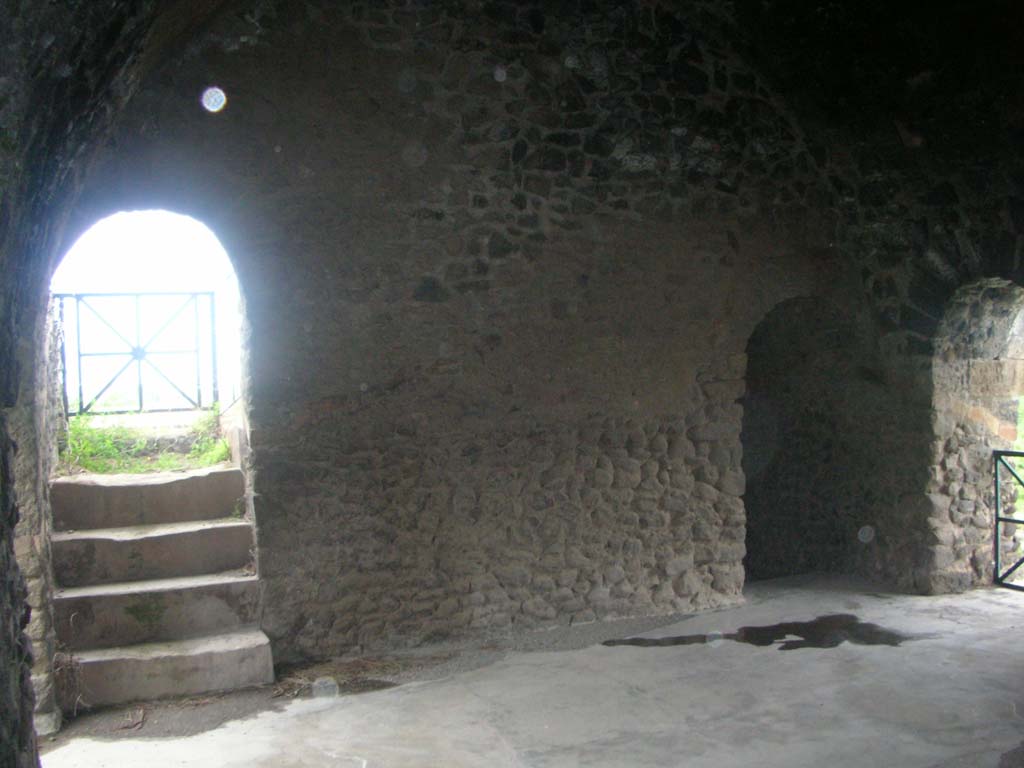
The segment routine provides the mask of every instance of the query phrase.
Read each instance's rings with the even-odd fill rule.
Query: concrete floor
[[[836,579],[798,579],[752,585],[744,607],[699,615],[645,634],[649,637],[710,634],[708,642],[662,647],[604,646],[508,653],[484,666],[376,692],[330,699],[305,699],[186,738],[100,740],[77,738],[44,754],[43,768],[228,766],[373,768],[500,767],[685,766],[689,768],[744,766],[888,766],[942,768],[1012,768],[1024,763],[1024,593],[989,589],[948,597],[891,596]],[[781,642],[762,647],[727,638],[739,628],[807,620],[839,612],[911,637],[897,646],[842,643],[835,647],[780,650]],[[540,647],[570,646],[597,629],[545,632]]]

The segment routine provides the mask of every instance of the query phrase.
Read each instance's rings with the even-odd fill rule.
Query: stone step
[[[62,588],[215,573],[243,568],[252,561],[253,537],[252,526],[245,520],[223,519],[178,523],[53,533],[51,540],[53,567],[57,583]]]
[[[81,651],[74,653],[70,664],[64,667],[65,680],[60,687],[65,697],[61,704],[65,709],[102,706],[127,702],[222,691],[270,683],[274,680],[270,642],[259,629],[249,628],[233,632],[184,640]]]
[[[226,573],[72,588],[57,590],[53,600],[54,624],[61,647],[74,651],[140,643],[176,640],[235,630],[258,621],[259,585],[257,577],[243,571]]]
[[[215,467],[206,469],[138,475],[76,475],[52,480],[50,488],[55,531],[60,531],[161,524],[228,517],[243,511],[244,477],[239,469],[231,467]]]

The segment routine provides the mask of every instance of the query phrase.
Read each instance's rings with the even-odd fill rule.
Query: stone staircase
[[[51,542],[54,573],[58,586],[52,606],[59,645],[70,660],[61,673],[62,707],[71,710],[162,697],[220,691],[273,682],[270,641],[258,628],[259,586],[253,563],[253,529],[241,516],[244,479],[238,468],[215,468],[188,472],[145,475],[82,475],[55,479],[51,485],[54,531]]]

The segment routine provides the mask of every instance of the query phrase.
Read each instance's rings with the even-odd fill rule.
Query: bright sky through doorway
[[[228,255],[212,231],[198,221],[187,216],[159,210],[118,213],[102,220],[85,232],[71,248],[55,272],[51,282],[51,293],[189,292],[211,291],[215,293],[217,322],[216,337],[221,403],[226,407],[237,397],[239,386],[240,319],[238,286]],[[134,332],[135,312],[107,308],[112,304],[108,299],[100,311],[117,325],[123,324]],[[172,326],[162,336],[155,348],[179,348],[192,340],[182,338],[185,329]],[[163,357],[163,367],[174,364],[175,357]],[[98,382],[104,376],[98,371]],[[112,359],[111,365],[121,365]],[[96,320],[87,312],[88,319]]]
[[[50,290],[54,292],[186,291],[219,290],[236,281],[228,256],[216,237],[206,226],[187,216],[157,210],[119,213],[102,220],[85,232],[68,252],[53,276]]]

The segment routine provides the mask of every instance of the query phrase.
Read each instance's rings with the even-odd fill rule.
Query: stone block
[[[704,586],[702,581],[698,575],[692,571],[687,571],[676,578],[673,582],[673,588],[677,596],[688,597],[692,597],[702,591]]]
[[[622,581],[625,577],[625,573],[623,569],[620,565],[616,564],[611,566],[610,566],[604,570],[604,579],[606,584],[613,585]]]
[[[579,575],[579,570],[574,568],[562,570],[557,577],[557,582],[560,587],[570,587],[575,584]]]
[[[553,619],[557,614],[557,610],[551,604],[540,598],[535,597],[524,602],[522,608],[523,612],[529,616],[540,619]]]
[[[709,400],[726,403],[732,403],[742,397],[746,389],[745,381],[741,379],[735,380],[724,380],[707,382],[703,384],[703,389],[705,394]]]
[[[952,546],[956,538],[957,529],[948,521],[933,520],[929,520],[929,526],[933,542],[948,547]]]
[[[495,566],[494,573],[501,583],[507,586],[524,586],[529,584],[531,580],[531,573],[525,566],[510,564]]]
[[[691,570],[694,566],[694,561],[693,552],[686,555],[681,555],[670,560],[666,564],[665,571],[668,576],[674,578]]]
[[[718,492],[712,485],[702,482],[696,482],[694,485],[693,495],[695,498],[705,502],[715,502],[719,496]]]
[[[704,461],[697,464],[693,472],[693,476],[697,482],[713,486],[719,481],[719,473],[717,468],[709,462]]]
[[[744,581],[744,570],[742,565],[724,565],[716,564],[711,566],[712,580],[712,588],[727,594],[738,594],[742,589]]]
[[[957,559],[953,548],[945,545],[933,545],[930,549],[932,565],[935,570],[940,572],[948,569],[955,563]]]
[[[732,562],[738,563],[742,561],[746,554],[746,548],[744,540],[735,541],[731,541],[723,539],[719,542],[718,557],[718,561],[727,563]]]
[[[38,545],[38,537],[29,535],[15,536],[14,541],[15,558],[24,577],[28,579],[36,579],[41,577],[43,572],[43,562]]]
[[[734,470],[728,470],[723,472],[717,486],[722,492],[735,497],[741,497],[745,492],[746,487],[744,474],[740,471]]]
[[[685,435],[674,435],[669,443],[669,457],[674,460],[683,460],[695,456],[696,452],[693,444]]]

